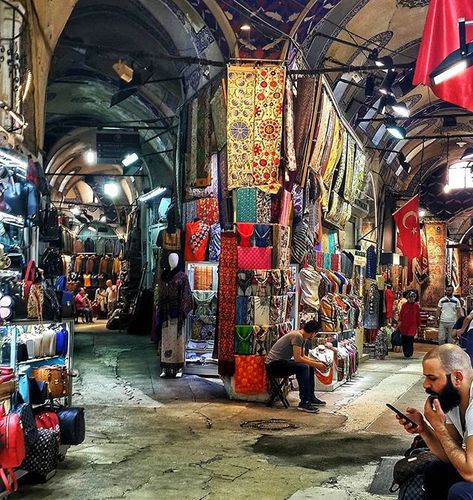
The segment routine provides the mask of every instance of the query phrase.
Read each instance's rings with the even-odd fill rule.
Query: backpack
[[[394,464],[393,475],[393,483],[389,490],[390,492],[394,492],[398,491],[398,500],[424,500],[423,478],[423,474],[426,467],[432,462],[438,460],[434,454],[421,448],[417,449],[411,449],[410,455],[406,456]]]
[[[20,466],[25,456],[25,440],[20,418],[18,414],[12,412],[5,414],[4,406],[0,404],[0,476],[7,491],[11,493],[17,489],[17,483],[13,468]]]

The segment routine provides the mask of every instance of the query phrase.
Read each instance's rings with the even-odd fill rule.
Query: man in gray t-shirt
[[[314,413],[319,411],[313,406],[326,404],[314,396],[314,368],[324,371],[328,368],[323,362],[313,360],[304,355],[303,345],[306,340],[310,340],[319,329],[319,325],[317,321],[311,320],[306,323],[304,327],[299,330],[292,331],[281,337],[273,346],[267,356],[266,363],[268,375],[276,377],[284,377],[295,374],[298,381],[300,397],[299,410]]]

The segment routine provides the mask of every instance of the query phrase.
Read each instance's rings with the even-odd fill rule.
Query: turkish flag
[[[426,21],[417,60],[413,83],[414,85],[423,84],[431,87],[435,95],[441,99],[473,111],[473,67],[469,68],[460,74],[436,86],[432,86],[429,79],[429,74],[451,53],[460,48],[458,23],[458,19],[463,17],[467,20],[473,20],[473,0],[430,0]],[[473,27],[466,27],[466,39],[467,43],[473,40]]]
[[[416,195],[392,215],[397,227],[397,245],[404,255],[411,259],[413,259],[420,256],[421,250],[421,246],[419,220],[419,196]]]

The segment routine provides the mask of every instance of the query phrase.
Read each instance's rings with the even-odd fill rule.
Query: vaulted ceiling
[[[183,58],[192,57],[226,63],[233,58],[286,60],[291,68],[333,68],[328,76],[341,108],[365,142],[382,161],[382,178],[394,192],[403,194],[416,193],[420,184],[436,185],[446,167],[446,134],[452,135],[448,148],[450,161],[461,156],[462,149],[456,144],[461,136],[466,143],[473,141],[473,115],[440,100],[426,87],[414,87],[410,84],[429,0],[121,0],[118,5],[114,0],[79,0],[61,37],[56,51],[48,89],[47,145],[53,150],[56,141],[79,125],[135,120],[140,120],[142,138],[146,141],[159,133],[159,137],[147,143],[147,153],[171,149],[176,143],[175,116],[183,102],[223,68],[213,64],[191,64]],[[371,64],[369,57],[372,49],[377,49],[380,56],[390,55],[395,63],[410,66],[398,71],[396,97],[410,108],[412,116],[401,123],[408,131],[408,141],[395,141],[390,137],[377,110],[379,94],[367,99],[364,90],[367,72],[362,70],[347,70],[344,66],[360,66]],[[155,72],[153,79],[179,79],[146,85],[134,96],[113,108],[109,107],[110,97],[118,90],[118,79],[111,67],[121,56],[141,67],[152,64]],[[146,164],[153,185],[170,181],[173,154],[149,156]],[[437,203],[429,207],[441,217],[451,219],[468,208],[468,200],[462,205],[455,202],[453,193],[444,197],[445,204],[452,200],[448,210],[440,210]],[[398,176],[398,152],[402,152],[412,165],[411,174]],[[445,127],[442,115],[460,115],[455,124]],[[385,74],[380,71],[374,74],[380,83]],[[251,31],[240,30],[245,23],[251,26]]]

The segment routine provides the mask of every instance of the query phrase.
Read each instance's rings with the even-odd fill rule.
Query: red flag
[[[421,250],[419,218],[419,196],[416,195],[392,215],[398,230],[398,241],[397,245],[404,255],[411,259],[413,259],[420,256]]]
[[[458,19],[463,17],[467,20],[473,20],[473,2],[469,0],[430,0],[426,21],[417,60],[413,84],[423,84],[431,87],[435,95],[441,99],[460,106],[473,112],[473,66],[458,75],[433,87],[429,79],[429,74],[451,53],[460,48],[458,23]],[[466,39],[467,43],[473,40],[473,27],[466,27]]]

